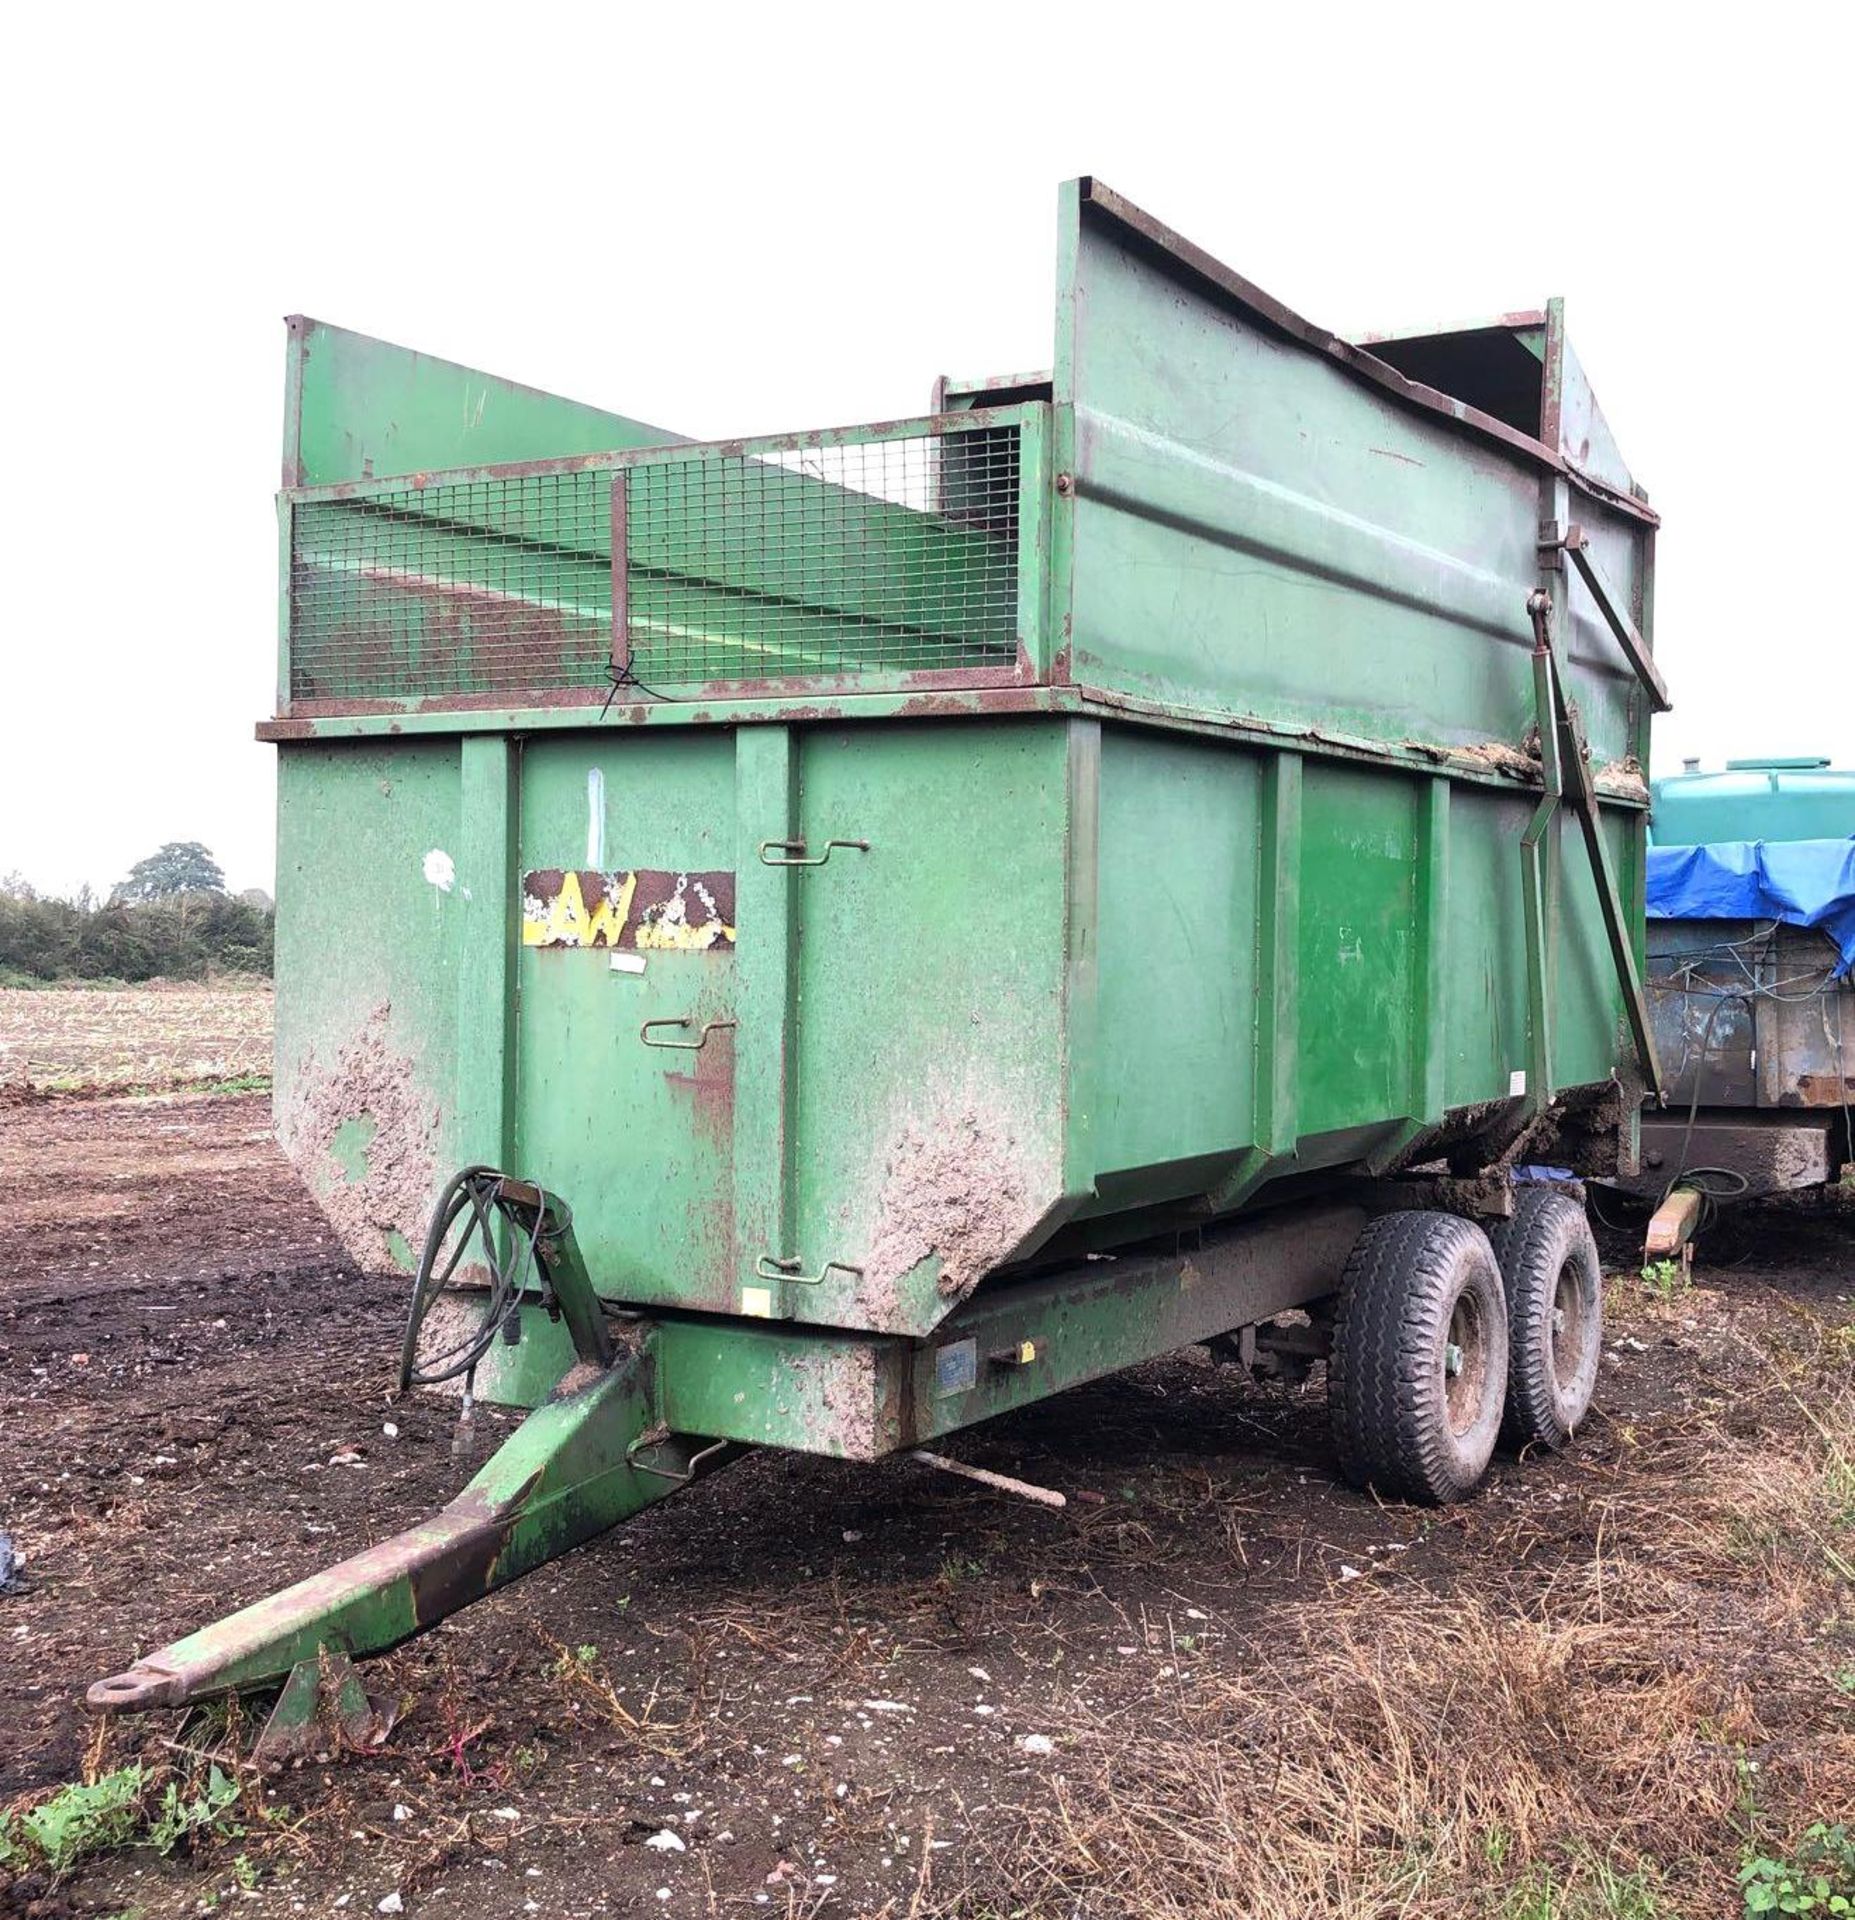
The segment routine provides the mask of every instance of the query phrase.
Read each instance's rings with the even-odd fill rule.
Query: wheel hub
[[[1488,1361],[1486,1329],[1480,1303],[1472,1293],[1465,1292],[1457,1300],[1452,1311],[1443,1357],[1446,1402],[1451,1430],[1458,1435],[1470,1432],[1480,1417],[1486,1384]]]
[[[1561,1268],[1556,1284],[1550,1323],[1551,1356],[1553,1376],[1562,1391],[1570,1390],[1579,1377],[1585,1362],[1588,1337],[1586,1317],[1583,1311],[1583,1278],[1576,1260],[1568,1260]]]

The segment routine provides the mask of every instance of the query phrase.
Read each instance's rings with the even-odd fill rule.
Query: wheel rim
[[[1583,1272],[1577,1259],[1568,1259],[1562,1266],[1556,1282],[1548,1331],[1552,1375],[1561,1394],[1568,1394],[1578,1385],[1588,1356],[1590,1337]]]
[[[1443,1357],[1444,1386],[1447,1415],[1452,1435],[1463,1436],[1477,1425],[1483,1413],[1489,1367],[1489,1355],[1486,1320],[1481,1300],[1471,1289],[1459,1294],[1452,1308]]]

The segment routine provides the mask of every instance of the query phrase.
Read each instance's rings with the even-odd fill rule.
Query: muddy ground
[[[1073,1393],[965,1437],[962,1453],[1070,1494],[1056,1513],[915,1467],[755,1456],[368,1668],[398,1717],[384,1748],[261,1778],[247,1764],[253,1717],[169,1712],[98,1723],[78,1703],[90,1679],[429,1510],[458,1486],[499,1430],[483,1418],[469,1457],[454,1457],[454,1404],[389,1398],[402,1291],[355,1272],[273,1146],[263,1097],[14,1100],[0,1126],[0,1520],[25,1558],[23,1583],[0,1599],[0,1803],[20,1807],[140,1756],[150,1784],[197,1789],[212,1756],[244,1790],[236,1807],[165,1860],[144,1846],[97,1852],[62,1880],[28,1870],[0,1898],[33,1914],[197,1914],[228,1901],[278,1913],[1004,1915],[1736,1914],[1742,1853],[1783,1850],[1815,1816],[1855,1815],[1855,1313],[1852,1221],[1746,1215],[1718,1230],[1697,1287],[1662,1297],[1631,1274],[1617,1283],[1598,1413],[1567,1457],[1499,1465],[1477,1501],[1444,1514],[1380,1505],[1336,1484],[1319,1381],[1293,1392],[1186,1355]]]

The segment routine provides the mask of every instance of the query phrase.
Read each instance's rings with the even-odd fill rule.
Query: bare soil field
[[[1696,1286],[1663,1296],[1629,1272],[1616,1280],[1598,1414],[1565,1457],[1499,1464],[1475,1501],[1444,1513],[1378,1504],[1337,1484],[1320,1388],[1265,1387],[1192,1354],[1080,1390],[966,1436],[964,1455],[1069,1493],[1056,1513],[900,1462],[874,1468],[756,1455],[366,1668],[398,1716],[384,1745],[262,1777],[248,1762],[261,1706],[89,1719],[81,1690],[151,1648],[407,1522],[449,1497],[506,1424],[482,1415],[467,1458],[454,1457],[455,1402],[389,1398],[402,1290],[355,1272],[271,1142],[265,1098],[18,1099],[0,1113],[0,1517],[25,1565],[0,1607],[0,1803],[18,1815],[73,1783],[143,1769],[115,1839],[55,1874],[29,1860],[0,1871],[0,1908],[35,1916],[274,1914],[1102,1917],[1487,1915],[1502,1920],[1738,1915],[1746,1851],[1787,1858],[1813,1820],[1855,1816],[1855,1246],[1848,1221],[1741,1213],[1720,1226]]]
[[[0,989],[0,1100],[17,1097],[22,1090],[168,1090],[231,1085],[244,1091],[268,1083],[272,1060],[273,998],[268,979],[207,986],[188,983],[156,983],[124,988],[65,986],[42,989]]]

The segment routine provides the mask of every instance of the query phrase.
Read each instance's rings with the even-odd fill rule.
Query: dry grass
[[[233,1084],[250,1090],[268,1083],[272,1056],[273,1002],[268,980],[234,984],[153,984],[132,988],[0,989],[0,1094],[13,1087],[45,1091],[163,1091]]]
[[[1855,1397],[1845,1368],[1788,1379],[1771,1361],[1764,1400],[1800,1418],[1753,1443],[1710,1423],[1680,1435],[1682,1491],[1599,1493],[1589,1500],[1590,1552],[1516,1574],[1509,1596],[1430,1592],[1414,1581],[1372,1579],[1298,1611],[1294,1642],[1251,1673],[1201,1672],[1142,1713],[1120,1710],[1071,1725],[1053,1812],[1032,1808],[939,1912],[1203,1920],[1373,1920],[1426,1915],[1644,1919],[1739,1913],[1734,1876],[1747,1840],[1783,1847],[1810,1820],[1855,1810],[1855,1710],[1833,1682],[1835,1613],[1855,1606]]]
[[[370,1684],[403,1709],[388,1750],[304,1771],[279,1792],[299,1809],[237,1841],[201,1842],[185,1876],[103,1864],[80,1891],[98,1912],[198,1913],[240,1846],[288,1896],[325,1911],[338,1890],[365,1912],[390,1888],[409,1911],[468,1911],[481,1867],[548,1875],[545,1911],[652,1911],[657,1872],[682,1874],[670,1912],[814,1914],[819,1920],[1740,1920],[1736,1874],[1746,1847],[1788,1855],[1811,1820],[1855,1812],[1855,1331],[1848,1323],[1846,1247],[1825,1236],[1792,1290],[1728,1275],[1663,1298],[1626,1276],[1612,1283],[1616,1351],[1595,1419],[1563,1461],[1503,1470],[1482,1500],[1446,1515],[1374,1509],[1326,1486],[1317,1396],[1223,1389],[1208,1363],[1147,1369],[1115,1389],[1031,1413],[981,1455],[1074,1490],[1060,1522],[900,1464],[850,1474],[751,1463],[656,1528],[592,1550],[369,1668]],[[252,1493],[375,1402],[324,1390],[322,1377],[361,1378],[371,1350],[320,1331],[287,1392],[270,1374],[211,1376],[210,1398],[188,1403],[254,1437],[251,1479],[226,1477],[199,1543],[240,1524]],[[61,1555],[79,1529],[138,1554],[171,1526],[170,1489],[132,1497],[98,1480],[47,1543]],[[98,1733],[90,1770],[199,1748],[237,1765],[250,1728],[125,1718]],[[122,1418],[120,1397],[63,1404],[40,1451],[80,1460]],[[636,1847],[688,1801],[706,1810],[685,1858],[660,1865]],[[854,1709],[875,1695],[907,1703],[860,1735]],[[261,1411],[296,1395],[307,1413],[270,1436]],[[166,1574],[168,1605],[186,1610],[189,1577]]]
[[[1855,1659],[1848,1618],[1855,1613],[1855,1398],[1844,1337],[1800,1320],[1794,1341],[1751,1349],[1757,1370],[1726,1407],[1664,1419],[1588,1461],[1550,1541],[1525,1510],[1491,1527],[1481,1544],[1501,1578],[1433,1586],[1389,1567],[1276,1611],[1266,1637],[1169,1666],[1154,1692],[1043,1703],[1061,1760],[1031,1802],[994,1806],[950,1854],[923,1847],[912,1888],[866,1906],[847,1906],[822,1885],[783,1885],[768,1903],[774,1913],[912,1920],[1691,1920],[1741,1914],[1735,1876],[1747,1844],[1783,1852],[1810,1821],[1855,1808],[1855,1701],[1835,1684]],[[768,1642],[817,1689],[874,1661],[830,1581],[768,1592],[676,1636],[676,1671],[641,1698],[621,1699],[603,1655],[541,1633],[536,1684],[564,1709],[548,1742],[653,1767],[684,1762],[706,1773],[745,1732],[719,1725],[710,1641]],[[458,1795],[518,1792],[524,1758],[473,1702],[481,1683],[443,1662],[400,1728],[392,1789],[431,1814],[433,1836],[393,1869],[408,1900],[486,1853],[554,1828],[614,1848],[638,1822],[630,1806],[559,1789],[506,1830]],[[287,1860],[329,1876],[348,1871],[357,1832],[384,1849],[397,1837],[372,1815],[378,1782],[325,1778],[314,1808],[262,1842],[267,1873]],[[884,1594],[905,1635],[937,1618],[963,1641],[972,1628],[952,1616],[979,1576],[951,1572]],[[887,1796],[828,1803],[848,1834],[880,1842]],[[240,1748],[236,1726],[217,1742],[186,1736],[232,1767]],[[374,1669],[378,1682],[417,1665],[411,1649]],[[1023,1605],[1021,1577],[999,1604]]]

